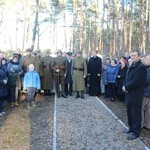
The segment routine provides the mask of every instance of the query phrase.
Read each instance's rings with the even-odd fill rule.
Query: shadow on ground
[[[52,136],[53,130],[52,132],[53,122],[53,116],[54,100],[54,96],[45,96],[43,100],[37,102],[37,106],[36,107],[31,109],[29,114],[30,122],[30,150],[51,150],[52,148]]]

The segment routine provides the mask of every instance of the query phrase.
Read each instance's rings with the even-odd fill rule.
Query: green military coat
[[[35,64],[35,57],[31,55],[29,56],[27,55],[23,57],[22,62],[22,68],[25,73],[27,72],[28,68],[29,65],[32,64],[35,66],[36,62]]]
[[[52,90],[53,88],[53,82],[52,71],[52,67],[54,62],[52,57],[48,56],[46,56],[42,58],[42,62],[43,72],[43,78],[42,85],[42,89],[47,90]]]
[[[35,70],[39,73],[40,77],[43,77],[43,72],[42,59],[38,58],[38,56],[36,56],[35,59]]]
[[[81,57],[78,57],[74,60],[73,65],[73,89],[76,91],[84,91],[85,89],[85,84],[84,75],[86,78],[87,74],[87,66],[86,59],[85,59]]]
[[[58,57],[54,58],[54,61],[52,69],[53,67],[53,75],[56,76],[59,74],[59,76],[64,76],[65,75],[67,70],[66,71],[67,67],[67,62],[65,57],[59,56],[61,57]],[[58,74],[56,71],[56,69],[59,69],[60,70]]]

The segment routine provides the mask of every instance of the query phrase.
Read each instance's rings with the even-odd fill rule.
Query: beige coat
[[[82,58],[83,57],[79,57],[75,59],[73,65],[73,89],[76,91],[84,91],[85,89],[85,82],[84,77],[88,76],[87,75],[87,66],[86,59]]]

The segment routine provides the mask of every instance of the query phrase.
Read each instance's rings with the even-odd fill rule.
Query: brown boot
[[[16,103],[15,101],[14,106],[19,107],[19,105],[17,101]]]
[[[15,105],[15,103],[13,101],[11,104],[11,107],[14,107]]]

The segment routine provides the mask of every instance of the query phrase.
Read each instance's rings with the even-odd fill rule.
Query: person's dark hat
[[[67,52],[68,57],[69,56],[72,56],[72,52]]]
[[[19,58],[19,54],[18,53],[14,53],[13,56],[13,58]]]
[[[46,49],[45,52],[46,54],[50,54],[51,50],[50,49]]]
[[[27,47],[26,52],[32,52],[31,48],[28,48]]]
[[[82,50],[81,52],[80,50],[75,53],[77,54],[82,54]]]

